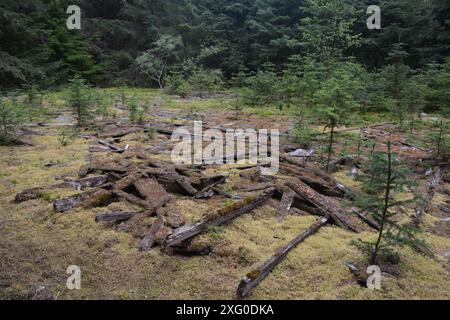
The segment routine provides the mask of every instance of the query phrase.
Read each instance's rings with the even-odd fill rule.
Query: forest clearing
[[[422,234],[433,255],[428,256],[403,247],[399,252],[402,261],[398,265],[387,263],[382,290],[369,290],[359,285],[346,266],[345,262],[362,263],[365,256],[350,244],[353,239],[374,239],[376,230],[361,219],[345,203],[346,191],[336,187],[337,182],[355,192],[360,191],[359,183],[350,176],[356,162],[358,129],[352,127],[362,127],[371,139],[377,139],[379,148],[386,148],[386,135],[391,138],[395,152],[408,161],[419,181],[419,188],[427,192],[427,182],[433,174],[425,172],[433,166],[432,149],[421,136],[434,124],[432,116],[423,116],[412,139],[394,124],[385,121],[383,115],[368,115],[369,122],[361,119],[350,128],[338,128],[334,166],[330,175],[320,168],[321,156],[318,151],[308,158],[288,156],[300,145],[282,142],[280,173],[273,177],[260,177],[256,166],[242,165],[179,166],[172,174],[179,172],[187,185],[174,183],[168,176],[174,166],[170,160],[170,131],[197,118],[205,121],[205,127],[217,127],[217,123],[228,123],[230,127],[264,127],[275,118],[282,134],[290,129],[289,111],[270,110],[268,115],[244,109],[238,121],[232,111],[233,98],[219,97],[185,99],[164,95],[156,90],[123,89],[127,96],[140,96],[148,105],[145,117],[155,131],[151,136],[146,128],[129,121],[129,113],[120,103],[110,112],[115,115],[114,121],[100,117],[94,119],[95,127],[68,135],[77,126],[71,109],[61,109],[59,95],[52,94],[45,106],[51,116],[43,121],[23,127],[22,136],[30,145],[15,147],[1,147],[2,166],[1,170],[2,298],[50,299],[99,298],[144,299],[233,299],[243,277],[312,225],[325,214],[318,209],[330,210],[330,221],[292,250],[256,288],[250,297],[257,299],[383,299],[398,298],[447,299],[450,251],[449,228],[449,186],[448,165],[441,166],[443,177],[421,219]],[[265,192],[272,192],[262,203],[222,225],[210,226],[181,246],[167,245],[167,239],[182,226],[189,226],[212,214],[218,208],[235,210],[236,204],[257,198]],[[82,266],[83,274],[82,290],[69,291],[65,288],[66,268],[70,265]],[[288,182],[306,183],[296,186],[316,190],[325,208],[299,197],[298,190]],[[411,204],[401,218],[402,223],[413,223],[417,205]],[[323,129],[317,124],[318,139],[312,143],[311,148],[319,151]],[[79,202],[67,203],[71,196],[96,191]],[[286,200],[287,185],[295,189],[297,201]],[[122,92],[118,89],[109,89],[112,95]],[[360,152],[365,155],[371,147],[364,147]],[[139,186],[138,181],[150,183]]]
[[[239,300],[244,306],[254,300],[450,300],[450,4],[447,0],[383,0],[370,3],[364,0],[35,0],[19,1],[5,0],[0,5],[0,300]]]

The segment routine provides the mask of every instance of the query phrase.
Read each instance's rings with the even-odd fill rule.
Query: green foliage
[[[10,144],[14,142],[14,130],[16,125],[22,123],[24,117],[23,108],[21,108],[15,99],[6,99],[2,97],[0,99],[0,144]]]
[[[156,128],[154,126],[150,125],[148,127],[148,133],[147,133],[149,140],[153,140],[156,139],[158,132]]]
[[[437,160],[450,158],[450,123],[441,119],[435,123],[433,128],[429,131],[426,138],[431,145],[434,151],[434,155]]]
[[[360,36],[354,32],[353,27],[355,20],[355,9],[344,0],[307,0],[302,10],[306,16],[300,20],[300,41],[301,45],[310,56],[326,65],[343,56],[345,50],[359,45],[360,40]]]
[[[81,127],[87,125],[89,117],[89,113],[91,105],[91,98],[89,94],[89,88],[85,80],[78,76],[76,76],[70,81],[69,92],[67,99],[67,104],[73,109],[77,117],[77,123],[78,127]]]
[[[94,90],[94,97],[93,97],[95,108],[95,113],[105,119],[109,117],[111,114],[111,104],[112,106],[111,96],[102,90],[98,89],[99,90]]]
[[[177,70],[172,72],[167,76],[167,77],[166,83],[169,93],[179,95],[184,98],[185,97],[193,90],[192,86],[181,71]]]
[[[319,118],[323,120],[326,124],[326,128],[330,128],[326,169],[328,171],[330,161],[333,150],[334,137],[335,133],[334,130],[337,125],[344,125],[348,123],[349,117],[358,105],[354,92],[358,90],[361,86],[360,75],[363,71],[360,65],[350,62],[339,62],[335,64],[334,69],[329,78],[323,82],[318,90],[314,94],[314,98],[316,105],[316,112]]]
[[[160,88],[163,88],[164,82],[168,69],[173,61],[177,58],[176,54],[176,50],[182,43],[181,37],[176,37],[169,35],[164,35],[152,44],[152,49],[148,50],[135,59],[137,69],[149,79],[156,82]]]
[[[387,152],[372,152],[369,163],[365,166],[365,170],[358,176],[358,180],[362,182],[365,195],[357,195],[355,203],[363,212],[373,218],[378,224],[380,228],[376,242],[370,242],[359,240],[353,243],[371,255],[371,263],[376,265],[378,256],[380,253],[387,256],[392,255],[394,247],[405,245],[409,246],[416,250],[424,250],[425,244],[414,236],[418,230],[407,225],[398,223],[398,215],[405,213],[404,208],[405,205],[415,201],[414,199],[408,200],[398,200],[398,194],[407,191],[412,191],[416,183],[410,178],[411,174],[406,164],[398,160],[391,150],[391,145],[388,141],[388,148]]]
[[[131,98],[129,104],[128,103],[128,108],[130,116],[130,120],[133,122],[138,123],[143,123],[145,119],[145,114],[142,106],[135,98]]]
[[[206,70],[201,68],[197,68],[192,74],[189,79],[189,82],[192,87],[194,91],[198,93],[200,97],[203,97],[205,93],[212,93],[222,88],[223,86],[222,74],[220,70]]]
[[[245,82],[245,87],[243,93],[244,103],[250,105],[263,106],[277,101],[278,95],[278,90],[279,78],[275,72],[273,64],[265,64],[261,70],[252,75],[248,76]]]

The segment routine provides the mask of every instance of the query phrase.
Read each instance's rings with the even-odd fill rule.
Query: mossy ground
[[[75,177],[86,159],[88,144],[87,140],[76,138],[63,147],[58,140],[59,129],[45,128],[44,135],[31,137],[36,147],[0,147],[0,299],[112,299],[234,299],[237,286],[242,277],[256,264],[260,263],[314,222],[318,218],[311,216],[292,215],[277,223],[277,213],[271,203],[242,216],[226,227],[210,230],[196,239],[198,243],[213,244],[213,251],[210,255],[189,257],[168,254],[157,247],[146,253],[138,251],[139,240],[130,232],[94,222],[94,214],[114,210],[132,210],[133,206],[120,202],[112,203],[106,208],[72,210],[64,214],[54,214],[51,201],[75,192],[71,190],[53,190],[43,198],[18,204],[13,203],[15,194],[27,188],[54,184],[56,177],[64,176]],[[370,239],[376,236],[372,231],[354,234],[333,226],[327,226],[292,250],[250,296],[254,299],[450,299],[450,240],[447,235],[437,235],[431,231],[438,218],[427,214],[424,219],[425,231],[422,235],[436,256],[432,259],[405,248],[400,249],[400,275],[393,278],[383,278],[381,291],[365,289],[356,284],[344,261],[364,261],[364,257],[350,242],[356,238]],[[209,202],[194,201],[188,198],[178,198],[174,209],[179,210],[187,223],[194,221],[215,207],[224,205],[223,201]],[[68,265],[79,265],[82,272],[81,290],[67,290],[66,285]],[[337,178],[353,187],[351,180],[345,173],[337,173]],[[443,202],[445,195],[437,194],[436,201]],[[49,167],[43,165],[50,162],[56,164]],[[141,222],[151,224],[151,218]]]

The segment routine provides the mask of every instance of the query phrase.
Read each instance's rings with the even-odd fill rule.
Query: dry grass
[[[73,210],[65,214],[55,214],[50,201],[74,192],[70,190],[54,190],[42,199],[17,204],[13,203],[14,195],[27,188],[55,183],[55,177],[65,175],[74,177],[85,160],[88,142],[79,138],[66,147],[61,147],[56,136],[34,136],[37,147],[0,147],[0,299],[112,299],[233,299],[239,281],[255,264],[260,263],[273,253],[278,246],[285,244],[316,220],[314,216],[289,216],[282,222],[275,221],[276,211],[269,204],[237,219],[228,226],[205,233],[195,240],[197,245],[213,244],[215,250],[210,255],[189,257],[167,254],[158,248],[144,253],[137,250],[139,239],[134,238],[132,232],[122,232],[120,227],[114,228],[93,222],[95,213],[117,210],[134,209],[125,203],[113,203],[107,208]],[[383,278],[381,291],[373,291],[357,286],[343,262],[363,260],[361,253],[349,243],[359,237],[367,240],[374,237],[374,233],[353,234],[333,226],[327,226],[290,252],[287,256],[250,296],[255,299],[450,299],[449,257],[450,239],[427,233],[423,235],[435,254],[435,258],[424,257],[406,248],[400,250],[402,274],[396,278]],[[194,221],[222,203],[201,202],[179,197],[173,210],[179,210],[186,222]],[[66,270],[69,265],[79,265],[82,271],[82,290],[66,290]],[[424,222],[425,227],[431,226],[437,218],[426,216]],[[354,187],[344,174],[336,174],[338,178]],[[51,161],[59,164],[48,168],[42,165]],[[142,223],[151,224],[151,219]]]

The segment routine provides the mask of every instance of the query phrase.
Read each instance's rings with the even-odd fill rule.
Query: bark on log
[[[99,144],[103,145],[107,147],[111,150],[118,153],[122,153],[126,150],[125,149],[118,147],[103,140],[99,140],[101,139],[97,140]]]
[[[357,228],[353,224],[348,217],[347,217],[342,213],[340,208],[335,204],[331,203],[331,201],[320,194],[307,185],[299,179],[291,179],[285,184],[293,190],[302,198],[313,205],[320,210],[321,214],[326,217],[331,217],[334,223],[335,223],[339,226],[347,229],[354,232],[357,232]]]
[[[111,213],[101,214],[97,214],[95,218],[96,223],[103,222],[108,222],[119,223],[127,220],[138,213],[140,212],[113,212]]]
[[[212,216],[204,218],[192,225],[185,225],[175,230],[173,234],[169,236],[165,243],[167,247],[177,246],[183,243],[183,242],[196,236],[203,232],[207,227],[218,226],[227,223],[241,215],[250,211],[261,205],[270,198],[271,198],[275,190],[274,188],[271,188],[255,198],[248,198],[242,201],[237,202],[225,208],[217,210]]]
[[[79,194],[67,197],[68,198],[58,199],[54,201],[53,206],[56,213],[62,213],[78,207],[88,208],[90,207],[99,206],[105,203],[109,200],[111,196],[111,192],[101,189],[95,189]]]
[[[157,210],[153,206],[153,205],[146,201],[132,194],[119,190],[113,190],[112,193],[116,196],[125,200],[133,204],[135,204],[144,208],[148,210],[150,210],[154,212]]]
[[[441,183],[443,178],[443,174],[440,168],[436,167],[428,181],[426,191],[424,195],[420,201],[419,201],[415,211],[414,221],[416,224],[420,224],[423,217],[423,213],[427,211],[434,196]]]
[[[16,203],[37,199],[41,197],[45,192],[49,190],[69,188],[74,188],[78,190],[95,187],[105,184],[107,181],[107,176],[99,176],[97,177],[93,177],[77,180],[64,179],[64,182],[47,186],[28,189],[16,194],[15,199]]]
[[[348,187],[339,182],[332,176],[318,167],[300,159],[284,154],[280,154],[280,158],[282,161],[290,164],[290,171],[315,190],[330,196],[337,196],[341,197],[345,196],[351,199],[354,199],[355,192]],[[280,164],[280,168],[287,165]]]
[[[291,189],[286,187],[281,199],[278,209],[277,221],[280,222],[285,219],[285,218],[288,214],[293,204],[295,197],[295,192]]]
[[[377,222],[366,215],[360,212],[356,212],[356,215],[363,221],[368,225],[373,228],[377,230],[380,230],[380,227],[378,223]]]
[[[165,225],[165,221],[164,217],[160,216],[159,216],[155,222],[152,225],[148,233],[141,241],[139,246],[139,250],[143,251],[147,251],[151,249],[156,241],[157,235],[160,231],[164,229]]]
[[[154,208],[158,208],[166,205],[170,200],[170,196],[166,191],[155,179],[149,178],[145,178],[135,181],[134,185],[141,196],[143,196]]]
[[[328,223],[329,219],[328,217],[322,217],[308,228],[287,244],[287,245],[280,248],[275,252],[275,254],[268,259],[262,264],[255,269],[248,273],[241,281],[237,289],[236,295],[240,299],[247,296],[273,269],[287,254],[290,250],[294,248],[300,243],[319,230],[323,226]]]

